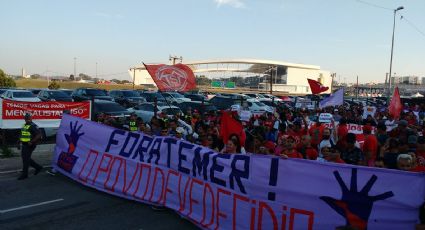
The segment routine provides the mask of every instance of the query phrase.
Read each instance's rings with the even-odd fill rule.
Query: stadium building
[[[204,76],[215,81],[222,81],[239,79],[236,83],[237,88],[243,88],[256,89],[264,91],[270,91],[270,79],[272,82],[272,88],[273,92],[280,92],[288,94],[310,94],[311,92],[306,78],[317,80],[330,89],[326,93],[330,93],[332,81],[331,73],[328,71],[321,70],[319,66],[311,65],[288,63],[288,62],[264,60],[252,59],[232,59],[226,60],[208,60],[204,61],[182,62],[187,65],[192,69],[196,76]],[[151,86],[155,84],[143,65],[129,69],[130,76],[134,81],[136,85],[144,85]]]

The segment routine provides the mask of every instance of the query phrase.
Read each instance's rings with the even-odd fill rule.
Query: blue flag
[[[319,102],[319,108],[324,108],[330,106],[338,106],[343,104],[343,100],[344,92],[343,88],[334,93],[328,97]]]

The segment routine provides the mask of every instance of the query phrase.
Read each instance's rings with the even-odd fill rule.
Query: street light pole
[[[74,82],[77,78],[76,73],[76,59],[78,58],[74,57]]]
[[[405,8],[402,6],[401,6],[396,9],[394,9],[393,30],[392,37],[391,54],[390,63],[389,78],[389,82],[388,97],[388,101],[389,99],[391,94],[392,82],[391,80],[392,66],[393,52],[394,42],[395,26],[395,22],[396,12]]]

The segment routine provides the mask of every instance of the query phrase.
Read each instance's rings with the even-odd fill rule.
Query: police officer
[[[22,147],[21,155],[23,163],[23,169],[22,173],[18,179],[18,180],[22,180],[28,178],[28,171],[30,165],[35,168],[34,176],[36,175],[44,168],[39,165],[33,160],[31,158],[32,153],[36,147],[37,143],[41,140],[41,133],[37,125],[34,122],[33,124],[31,115],[27,113],[24,117],[25,123],[21,131],[20,140]]]
[[[139,123],[137,119],[138,118],[136,114],[134,113],[132,113],[130,117],[129,124],[128,122],[128,127],[129,131],[134,132],[139,130]]]

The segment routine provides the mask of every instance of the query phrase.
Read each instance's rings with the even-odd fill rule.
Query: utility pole
[[[98,63],[96,61],[96,70],[95,75],[97,79],[98,76]]]
[[[133,67],[133,91],[135,88],[135,73],[136,69],[137,68]]]
[[[183,58],[182,56],[178,57],[174,55],[169,55],[169,61],[173,62],[172,63],[172,65],[175,65],[176,64],[176,60],[180,60],[180,64],[181,62],[182,64]]]
[[[270,67],[270,92],[271,96],[273,92],[272,86],[273,88],[273,70],[272,72],[273,68],[271,67]]]
[[[358,98],[358,92],[359,94],[358,87],[359,85],[358,80],[358,76],[357,74],[356,87],[356,101]]]
[[[74,82],[77,78],[76,73],[76,59],[78,58],[74,57]]]
[[[394,9],[394,18],[392,36],[391,53],[390,61],[389,78],[390,78],[389,83],[388,97],[387,100],[389,102],[391,94],[392,82],[391,83],[392,66],[393,53],[394,43],[395,24],[396,23],[395,19],[397,11],[405,9],[403,8],[405,7],[401,6],[396,9]]]

